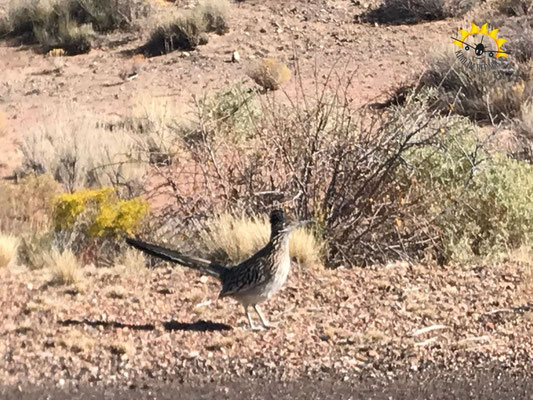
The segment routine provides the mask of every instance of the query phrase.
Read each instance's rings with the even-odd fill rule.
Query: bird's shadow
[[[163,323],[164,329],[168,331],[189,331],[204,332],[227,331],[232,329],[229,325],[208,321],[200,320],[193,322],[182,322],[172,320]],[[130,324],[113,321],[105,321],[82,319],[83,320],[68,319],[66,320],[58,321],[60,325],[67,326],[74,326],[85,325],[93,327],[97,327],[102,326],[103,328],[122,329],[127,328],[133,331],[152,331],[156,329],[155,324]]]
[[[178,330],[185,331],[208,332],[222,331],[226,331],[231,330],[230,326],[226,324],[213,322],[209,321],[199,320],[195,322],[191,323],[185,323],[173,320],[163,323],[164,328],[168,331],[174,331]]]

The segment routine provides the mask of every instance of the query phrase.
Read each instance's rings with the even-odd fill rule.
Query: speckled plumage
[[[126,239],[127,243],[140,250],[151,255],[192,268],[216,277],[221,281],[222,287],[219,297],[233,297],[243,305],[251,327],[255,328],[248,309],[250,305],[255,309],[264,327],[270,326],[259,309],[258,304],[271,298],[285,283],[290,270],[289,239],[290,233],[297,227],[307,222],[289,224],[282,210],[275,210],[270,213],[271,235],[269,242],[260,250],[248,259],[233,267],[228,267],[200,258],[182,254],[179,252],[139,241],[135,239]]]

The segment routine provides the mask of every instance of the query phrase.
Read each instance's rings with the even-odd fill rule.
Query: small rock
[[[241,57],[240,56],[238,52],[239,51],[234,51],[232,55],[232,62],[236,63],[240,62]]]

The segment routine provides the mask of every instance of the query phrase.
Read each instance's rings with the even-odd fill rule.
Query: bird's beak
[[[299,221],[291,223],[286,229],[289,232],[299,228],[313,222],[312,220],[302,220],[304,221]]]

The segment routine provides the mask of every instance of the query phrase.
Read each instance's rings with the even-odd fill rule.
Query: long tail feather
[[[126,241],[129,245],[150,255],[197,270],[203,273],[220,278],[228,269],[228,268],[219,264],[201,258],[183,254],[178,251],[169,249],[156,245],[144,242],[131,238],[126,238]]]

